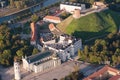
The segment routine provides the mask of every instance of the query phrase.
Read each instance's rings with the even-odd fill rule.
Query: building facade
[[[71,36],[65,35],[61,35],[59,38],[58,42],[57,43],[55,39],[48,41],[45,42],[44,39],[42,42],[46,48],[49,48],[47,49],[52,50],[56,52],[61,60],[62,61],[64,61],[62,62],[69,60],[67,59],[71,59],[74,55],[75,57],[75,53],[80,49],[82,49],[82,40],[80,39],[73,38],[72,40]]]
[[[60,10],[65,10],[65,11],[70,13],[74,13],[75,8],[76,9],[81,10],[85,10],[86,9],[85,4],[76,3],[68,2],[63,2],[65,3],[61,3],[60,6]]]
[[[34,55],[27,57],[22,58],[23,64],[23,68],[28,71],[32,71],[36,73],[38,72],[42,72],[53,68],[60,65],[61,63],[61,59],[58,59],[60,58],[56,56],[56,54],[50,51],[45,51],[45,52]]]
[[[116,80],[115,77],[115,76],[120,75],[120,71],[107,65],[104,66],[104,67],[97,71],[85,78],[83,80]],[[113,76],[113,79],[112,78]]]
[[[56,23],[60,23],[61,21],[62,20],[58,17],[54,16],[45,16],[43,19],[43,21],[48,22]]]
[[[14,63],[14,79],[17,80],[21,80],[20,70],[20,66],[18,61],[15,60]]]

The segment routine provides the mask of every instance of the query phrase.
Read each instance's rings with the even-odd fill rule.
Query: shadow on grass
[[[79,31],[75,31],[72,35],[76,37],[76,38],[80,38],[84,41],[82,42],[85,43],[87,42],[85,41],[90,42],[92,41],[93,43],[95,39],[102,38],[106,36],[106,35],[110,33],[111,32],[106,32],[103,30],[99,32],[93,32]]]

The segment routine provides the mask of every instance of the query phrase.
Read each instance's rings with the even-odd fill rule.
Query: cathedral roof
[[[27,58],[27,61],[30,63],[32,63],[42,59],[48,57],[52,55],[52,52],[50,51],[44,51],[46,52],[39,53],[35,55],[33,55]]]

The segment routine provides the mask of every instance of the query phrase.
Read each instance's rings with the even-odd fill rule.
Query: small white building
[[[60,4],[60,10],[65,10],[66,12],[73,13],[75,9],[81,10],[85,10],[86,9],[85,4],[76,3],[68,2],[64,2]]]
[[[45,16],[43,19],[43,21],[48,22],[56,23],[60,23],[61,21],[62,20],[58,17],[54,16]]]
[[[57,54],[50,52],[52,51],[45,51],[45,52],[34,55],[28,57],[22,58],[23,64],[23,68],[28,71],[32,71],[36,73],[39,72],[45,71],[53,68],[60,65],[61,63],[61,59],[58,58],[60,57],[54,56]]]

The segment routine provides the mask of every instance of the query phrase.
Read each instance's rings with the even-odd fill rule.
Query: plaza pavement
[[[49,80],[58,79],[59,80],[64,77],[68,75],[72,72],[74,71],[75,62],[73,61],[69,61],[65,63],[64,63],[61,65],[57,67],[45,72],[33,73],[30,74],[25,76],[25,77],[22,78],[22,80]],[[80,69],[82,69],[90,65],[88,64],[80,64]]]
[[[20,80],[53,80],[55,78],[59,80],[67,75],[68,75],[73,71],[74,71],[75,62],[73,61],[69,61],[67,62],[66,62],[57,67],[47,71],[43,72],[36,73],[32,72],[28,72],[22,68],[22,64],[21,67],[21,75],[22,79]],[[0,67],[0,75],[2,76],[2,80],[14,80],[14,68],[12,67],[4,69],[5,68]],[[89,64],[81,63],[80,65],[80,69],[83,69],[89,66]]]

